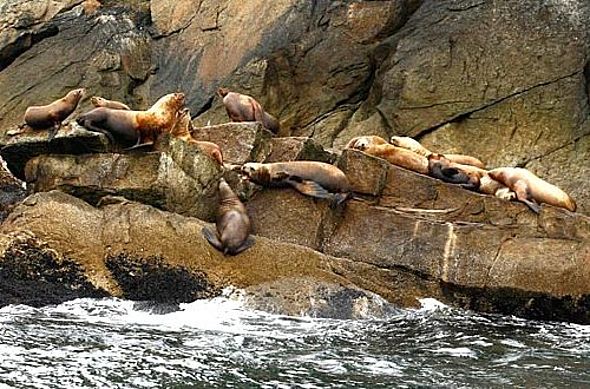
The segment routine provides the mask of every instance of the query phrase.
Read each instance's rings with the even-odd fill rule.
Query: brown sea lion
[[[135,145],[127,150],[149,145],[153,145],[158,136],[173,127],[184,104],[184,93],[171,93],[160,98],[152,107],[145,111],[122,110],[118,110],[102,107],[96,108],[81,115],[77,120],[79,124],[92,131],[104,133],[114,143],[113,134],[126,141],[136,141]]]
[[[475,190],[481,193],[488,194],[506,200],[511,200],[516,199],[516,194],[500,182],[493,179],[489,176],[488,171],[471,165],[463,165],[449,161],[444,155],[433,153],[428,157],[429,163],[429,168],[433,177],[438,178],[446,182],[458,183],[469,189]],[[466,182],[453,182],[447,180],[450,176],[457,180]],[[466,175],[469,179],[464,179]]]
[[[127,110],[131,110],[130,107],[123,103],[118,101],[110,100],[97,96],[93,96],[90,100],[91,104],[96,107],[104,107],[114,109]]]
[[[79,102],[85,93],[85,89],[81,88],[70,91],[63,97],[47,105],[41,106],[31,106],[26,109],[24,117],[25,124],[34,129],[44,129],[49,128],[48,140],[52,140],[61,126],[61,124],[76,108]],[[18,132],[12,134],[20,133]]]
[[[205,237],[210,244],[225,255],[236,255],[250,247],[254,244],[254,240],[250,237],[251,225],[250,220],[245,207],[223,178],[219,182],[219,187],[220,201],[217,212],[216,225],[216,233],[207,227],[203,227],[202,231]]]
[[[395,146],[407,149],[425,157],[427,157],[431,154],[434,154],[430,150],[421,145],[418,141],[410,137],[398,136],[392,136],[389,142]],[[444,154],[445,157],[452,162],[466,165],[470,165],[475,166],[481,168],[485,168],[485,164],[480,160],[474,157],[466,155],[458,154]]]
[[[352,148],[362,151],[370,155],[384,159],[393,164],[419,173],[425,174],[429,174],[428,162],[427,158],[407,149],[392,145],[382,138],[375,136],[367,136],[363,137],[359,137],[356,141],[351,140],[348,144],[352,144]]]
[[[265,128],[276,134],[280,130],[280,125],[278,121],[275,117],[264,111],[260,103],[250,96],[230,91],[226,88],[219,88],[217,93],[222,99],[228,115],[233,122],[241,122],[254,121],[262,123]]]
[[[523,168],[504,167],[491,170],[489,172],[490,177],[500,182],[515,192],[518,200],[526,204],[532,210],[538,214],[540,210],[539,203],[544,203],[564,208],[570,211],[574,212],[577,207],[575,201],[566,193],[558,187],[547,182],[528,170]]]
[[[468,173],[461,169],[452,165],[446,158],[439,154],[432,153],[427,156],[428,162],[429,175],[445,182],[459,185],[467,189],[477,190],[479,187],[479,179],[468,174]]]
[[[326,163],[314,161],[291,161],[289,162],[263,163],[247,163],[242,166],[241,171],[248,179],[257,184],[272,187],[291,186],[303,194],[317,198],[328,199],[339,205],[351,196],[351,186],[346,176],[340,169],[333,165]]]

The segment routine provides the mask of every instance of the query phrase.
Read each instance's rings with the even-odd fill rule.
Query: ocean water
[[[414,310],[395,309],[386,317],[372,318],[369,311],[364,319],[341,320],[274,315],[245,308],[240,298],[223,297],[181,305],[181,311],[161,314],[138,310],[133,302],[115,299],[81,299],[39,309],[20,305],[0,308],[0,388],[313,388],[518,387],[537,388],[590,387],[590,326],[532,321],[512,317],[486,315],[450,308],[431,299],[421,300],[422,308]]]

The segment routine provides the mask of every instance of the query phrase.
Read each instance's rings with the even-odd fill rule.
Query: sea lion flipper
[[[353,197],[353,196],[352,192],[345,192],[341,193],[336,193],[334,196],[335,205],[338,206],[342,204],[349,199]]]
[[[329,192],[317,183],[313,181],[309,180],[298,180],[293,178],[289,178],[288,182],[296,189],[300,192],[306,195],[313,197],[324,199],[333,199],[334,195]]]
[[[216,233],[209,228],[205,226],[202,230],[203,235],[208,242],[219,251],[223,252],[224,250],[222,243],[219,240]]]
[[[128,148],[123,149],[126,151],[136,150],[134,149],[136,149],[154,145],[154,142],[152,141],[150,142],[140,143],[140,139],[138,139],[138,141],[135,145]]]
[[[521,201],[531,209],[531,210],[537,214],[541,213],[540,212],[540,205],[533,201],[526,199],[522,199]]]
[[[232,254],[232,255],[236,255],[240,253],[253,246],[255,242],[254,238],[250,236],[242,243],[242,245],[237,248]]]
[[[61,122],[57,122],[53,127],[51,127],[48,133],[47,141],[50,142],[55,136],[59,130],[61,126]]]

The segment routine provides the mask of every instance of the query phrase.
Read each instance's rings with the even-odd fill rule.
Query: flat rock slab
[[[6,135],[0,139],[0,154],[7,164],[8,168],[14,176],[22,180],[25,180],[24,168],[27,162],[34,157],[45,154],[81,154],[107,152],[113,150],[109,143],[108,139],[102,134],[89,131],[73,122],[68,125],[63,126],[52,140],[48,141],[48,132],[44,130],[36,131],[28,128],[25,132],[14,136]]]

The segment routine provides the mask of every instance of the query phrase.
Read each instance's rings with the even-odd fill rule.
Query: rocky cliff
[[[487,311],[588,322],[588,288],[590,183],[590,135],[589,112],[590,5],[584,1],[530,0],[504,3],[466,0],[427,1],[407,0],[334,2],[293,0],[237,2],[233,0],[37,1],[9,0],[0,5],[0,115],[2,155],[12,173],[26,182],[32,196],[16,208],[3,224],[2,302],[51,302],[77,295],[115,295],[138,299],[152,299],[164,295],[177,302],[213,295],[225,285],[286,291],[311,280],[354,290],[368,290],[406,307],[415,304],[417,297],[432,296],[453,304]],[[167,92],[183,91],[193,116],[195,138],[218,142],[228,163],[308,159],[338,163],[352,181],[357,196],[340,212],[291,190],[258,190],[249,186],[237,187],[254,221],[257,245],[235,259],[225,260],[202,239],[199,228],[213,217],[217,196],[214,183],[223,174],[220,167],[192,146],[174,138],[158,151],[125,153],[113,149],[102,135],[86,132],[74,123],[63,128],[52,142],[45,142],[45,133],[9,137],[5,133],[21,123],[25,107],[57,99],[74,87],[85,87],[92,94],[120,100],[140,110]],[[364,134],[413,136],[432,150],[477,155],[490,166],[524,166],[570,193],[580,206],[577,215],[545,205],[538,217],[522,205],[480,195],[402,169],[356,151],[340,151],[351,137]],[[227,125],[227,116],[215,91],[220,85],[251,95],[281,121],[281,133],[275,138],[257,125]],[[6,214],[25,195],[20,183],[7,176],[1,205]],[[53,298],[31,297],[31,282],[44,282],[43,291],[59,286]],[[72,117],[91,107],[86,97]],[[177,295],[169,289],[172,282],[183,286]]]

